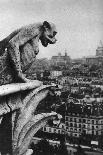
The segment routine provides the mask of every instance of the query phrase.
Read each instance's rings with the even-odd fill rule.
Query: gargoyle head
[[[57,32],[55,25],[53,23],[49,23],[46,21],[44,21],[43,24],[42,29],[43,27],[43,32],[40,38],[41,42],[44,47],[47,47],[48,44],[52,44],[56,43],[57,39],[56,41],[55,34],[56,36]]]

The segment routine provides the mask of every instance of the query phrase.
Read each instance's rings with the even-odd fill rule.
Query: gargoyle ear
[[[49,28],[49,30],[51,26],[50,25],[47,21],[44,21],[43,24],[44,28]]]

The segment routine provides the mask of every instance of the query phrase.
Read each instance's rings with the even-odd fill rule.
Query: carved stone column
[[[36,113],[36,110],[39,104],[47,95],[51,86],[46,85],[42,85],[42,83],[38,81],[34,81],[29,83],[11,84],[5,85],[0,86],[0,114],[2,121],[1,120],[0,131],[0,151],[2,154],[19,155],[23,155],[27,153],[28,147],[32,138],[37,131],[47,123],[48,119],[55,118],[58,116],[56,112],[46,113],[48,112],[40,113]]]

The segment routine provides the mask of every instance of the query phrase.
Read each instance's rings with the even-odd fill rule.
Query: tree
[[[49,144],[49,142],[46,139],[43,139],[38,142],[38,144],[36,144],[34,147],[31,148],[33,149],[33,155],[54,155],[54,147],[52,145]],[[33,145],[32,146],[33,146]]]

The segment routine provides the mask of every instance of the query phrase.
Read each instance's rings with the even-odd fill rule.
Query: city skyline
[[[103,11],[102,7],[103,5],[103,1],[101,0],[77,0],[79,1],[73,0],[63,0],[65,1],[59,0],[48,0],[50,1],[42,0],[21,0],[16,1],[14,0],[1,0],[0,3],[0,39],[4,38],[5,37],[15,29],[28,24],[35,22],[43,21],[45,20],[50,21],[55,23],[58,31],[57,38],[58,42],[54,45],[50,45],[46,48],[44,48],[40,43],[40,51],[37,57],[38,58],[46,57],[50,59],[53,55],[57,55],[60,51],[63,56],[66,48],[66,50],[68,55],[72,58],[79,58],[84,56],[95,55],[97,46],[99,45],[100,40],[102,40],[103,41],[102,29],[103,25]]]

